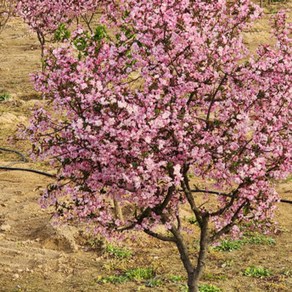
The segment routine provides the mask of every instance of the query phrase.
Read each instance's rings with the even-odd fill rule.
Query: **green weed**
[[[198,225],[198,223],[195,217],[191,217],[187,219],[188,223],[194,225]]]
[[[107,253],[116,258],[124,259],[129,258],[132,256],[132,252],[131,251],[124,248],[117,247],[111,244],[108,244],[105,249],[106,253]]]
[[[208,273],[204,274],[203,278],[206,280],[226,280],[227,278],[227,276],[222,274],[215,274],[211,273]]]
[[[133,269],[126,271],[125,275],[131,280],[138,280],[136,281],[147,280],[152,279],[155,275],[154,270],[151,268],[137,268]]]
[[[109,275],[111,276],[107,276],[101,277],[97,279],[97,283],[101,283],[103,284],[107,283],[116,284],[121,284],[126,282],[129,281],[128,277],[124,275]]]
[[[231,252],[229,251],[237,250],[241,248],[242,242],[238,240],[223,240],[218,246],[214,247],[214,250],[221,251],[226,251]]]
[[[229,239],[221,241],[219,245],[215,247],[214,246],[214,250],[221,251],[225,251],[229,252],[235,250],[239,250],[242,246],[243,245],[247,244],[258,245],[275,245],[276,243],[275,239],[266,236],[261,234],[246,234],[242,239],[238,240],[229,240]]]
[[[136,269],[132,269],[128,270],[121,274],[117,275],[113,275],[101,277],[98,277],[96,280],[97,283],[101,283],[103,284],[107,283],[118,284],[122,284],[129,281],[146,281],[147,279],[146,286],[150,287],[154,287],[159,286],[162,282],[161,280],[153,278],[155,277],[154,269],[150,268],[134,268]]]
[[[267,277],[271,275],[271,272],[267,269],[263,267],[262,267],[250,266],[252,267],[248,267],[243,273],[244,276],[254,277],[258,278]]]
[[[154,279],[150,279],[146,282],[145,286],[148,287],[152,288],[161,286],[162,282],[162,280],[161,279],[153,278]]]
[[[168,279],[172,282],[177,283],[178,282],[182,282],[184,280],[182,276],[178,275],[170,275]]]
[[[1,93],[0,96],[0,102],[3,101],[9,100],[11,97],[9,93]]]
[[[264,235],[259,234],[255,234],[244,238],[242,241],[245,245],[247,242],[247,244],[264,245],[275,245],[276,243],[275,239],[271,238],[273,237],[268,237]]]
[[[223,291],[219,288],[213,285],[205,284],[201,285],[199,285],[199,291],[202,292],[220,292]]]

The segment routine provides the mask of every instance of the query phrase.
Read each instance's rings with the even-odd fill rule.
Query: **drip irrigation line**
[[[230,194],[222,193],[214,191],[199,190],[195,189],[196,190],[191,190],[192,193],[206,193],[215,195],[219,196],[232,197]],[[280,199],[279,202],[281,203],[292,204],[292,200],[284,199]],[[179,190],[179,192],[183,192],[183,190]]]
[[[15,171],[23,171],[30,172],[38,174],[52,178],[55,178],[56,176],[52,174],[45,172],[33,169],[27,168],[10,167],[8,167],[0,166],[0,170]]]
[[[26,162],[28,162],[27,158],[20,152],[15,150],[4,148],[0,147],[0,151],[7,152],[15,153],[16,154],[21,157],[21,161]]]
[[[283,203],[292,204],[292,201],[290,200],[284,199],[280,199],[280,202]]]
[[[0,170],[13,171],[23,171],[30,172],[46,176],[51,178],[55,178],[55,175],[42,171],[37,170],[29,168],[12,167],[12,165],[19,163],[17,162],[13,162],[8,165],[4,166],[0,166]],[[0,146],[0,151],[8,152],[17,154],[21,159],[22,162],[28,162],[27,157],[26,159],[25,155],[18,151],[1,147]]]

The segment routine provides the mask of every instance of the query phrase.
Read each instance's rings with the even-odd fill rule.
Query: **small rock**
[[[11,228],[12,227],[8,224],[2,224],[0,227],[0,231],[6,232],[10,230]]]
[[[19,274],[15,273],[17,274],[13,274],[13,280],[19,279]]]

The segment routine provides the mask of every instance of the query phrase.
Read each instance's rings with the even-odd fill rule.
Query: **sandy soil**
[[[132,256],[125,258],[107,253],[104,242],[82,235],[79,227],[57,227],[51,224],[51,211],[39,209],[38,199],[42,191],[52,179],[27,172],[10,172],[0,171],[0,291],[77,291],[183,291],[183,281],[173,279],[172,275],[185,277],[183,269],[174,247],[166,245],[142,235],[127,239],[123,245],[132,251]],[[292,279],[291,237],[292,205],[280,204],[277,216],[280,231],[272,236],[275,240],[276,245],[267,245],[247,244],[238,250],[227,253],[210,250],[209,262],[202,282],[215,285],[226,291],[292,291]],[[29,81],[29,74],[40,68],[40,52],[36,38],[19,19],[13,18],[0,36],[0,94],[6,92],[10,94],[8,101],[0,101],[0,147],[7,147],[27,153],[29,146],[22,141],[16,140],[11,144],[8,139],[15,131],[18,123],[27,123],[33,105],[37,102],[38,97]],[[119,275],[123,272],[136,267],[151,267],[156,271],[156,278],[162,282],[151,289],[142,281],[129,281],[123,284],[99,283],[100,276]],[[21,162],[16,154],[0,152],[0,166],[10,165],[50,170],[46,165]],[[267,26],[268,21],[264,21],[255,27],[246,40],[251,44],[268,39]],[[251,278],[242,275],[243,270],[252,265],[265,267],[272,271],[272,275],[266,278]],[[292,199],[291,180],[278,185],[282,197]]]

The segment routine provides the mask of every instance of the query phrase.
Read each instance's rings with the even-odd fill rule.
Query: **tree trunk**
[[[114,210],[116,218],[117,219],[118,219],[122,222],[124,222],[123,214],[120,206],[118,201],[115,199],[113,199],[114,206]]]
[[[202,218],[201,232],[200,239],[200,248],[196,267],[192,273],[188,273],[188,284],[189,292],[199,292],[199,290],[198,286],[199,280],[203,272],[205,265],[205,260],[207,252],[208,244],[208,227],[209,215],[205,214]]]
[[[198,279],[196,279],[195,274],[196,273],[191,273],[189,274],[188,275],[188,281],[187,283],[188,287],[188,291],[191,292],[199,292],[198,281]]]

